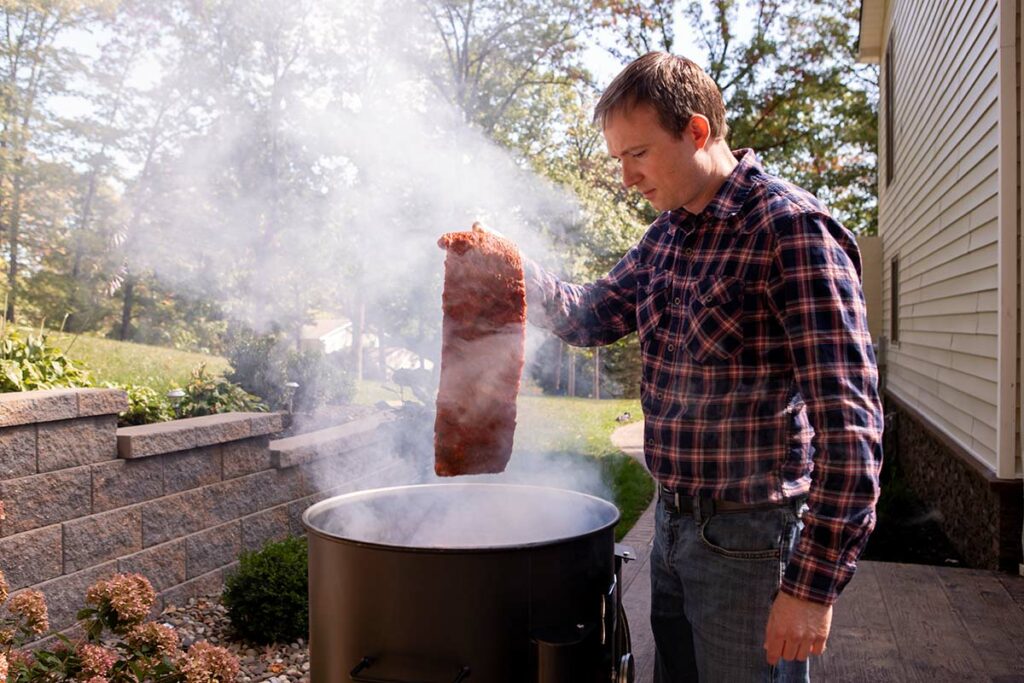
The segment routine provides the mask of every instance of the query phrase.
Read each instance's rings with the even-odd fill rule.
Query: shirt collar
[[[737,164],[711,201],[698,216],[697,222],[689,220],[696,215],[682,208],[667,212],[666,220],[674,227],[683,228],[689,225],[695,225],[709,218],[724,220],[738,213],[743,206],[758,176],[763,175],[763,170],[753,150],[748,148],[733,150]]]

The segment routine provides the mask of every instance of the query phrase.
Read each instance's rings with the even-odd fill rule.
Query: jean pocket
[[[734,559],[753,560],[780,559],[788,524],[792,522],[793,516],[787,509],[780,508],[745,512],[734,512],[712,515],[703,521],[699,528],[698,535],[702,544],[714,553]]]
[[[684,343],[692,358],[701,363],[717,360],[726,361],[736,356],[743,347],[743,280],[734,277],[701,280],[695,284],[690,298],[689,313]]]

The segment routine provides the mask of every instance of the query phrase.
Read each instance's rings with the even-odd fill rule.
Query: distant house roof
[[[858,61],[865,63],[879,63],[881,58],[887,5],[887,0],[861,0],[858,46]]]
[[[351,321],[346,318],[339,318],[335,319],[324,319],[318,320],[311,324],[303,326],[301,330],[301,339],[319,339],[339,329],[348,329],[351,325]]]

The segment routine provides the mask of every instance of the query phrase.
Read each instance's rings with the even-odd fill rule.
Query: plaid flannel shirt
[[[831,605],[851,577],[874,524],[881,463],[882,410],[877,390],[877,368],[867,324],[860,275],[860,255],[852,234],[835,221],[813,195],[764,172],[751,150],[739,150],[736,168],[704,211],[696,216],[682,209],[663,213],[608,275],[589,285],[567,284],[525,259],[530,319],[574,346],[604,345],[637,331],[642,353],[641,400],[645,418],[645,454],[649,468],[660,484],[685,494],[746,503],[781,502],[807,494],[809,509],[803,518],[805,529],[784,574],[782,590],[797,597]]]

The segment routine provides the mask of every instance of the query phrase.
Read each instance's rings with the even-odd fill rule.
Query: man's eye
[[[637,152],[632,155],[635,158],[641,158],[646,155],[647,151],[648,150],[642,150],[638,152]]]

